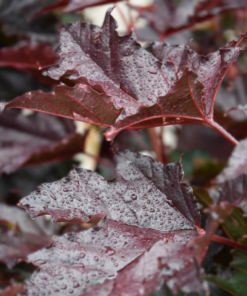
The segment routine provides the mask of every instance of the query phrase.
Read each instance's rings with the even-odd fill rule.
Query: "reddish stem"
[[[243,250],[247,252],[247,246],[244,245],[228,239],[217,235],[213,235],[211,238],[212,241],[220,243],[226,245],[233,247],[237,249],[239,249]]]
[[[162,163],[163,162],[162,151],[162,144],[160,140],[160,138],[157,134],[155,128],[149,128],[148,131],[150,140],[152,144],[153,151],[154,151],[156,155],[156,159],[157,161]]]
[[[219,133],[230,142],[234,145],[238,145],[238,141],[230,134],[221,126],[217,123],[213,121],[208,121],[207,123],[216,131]]]

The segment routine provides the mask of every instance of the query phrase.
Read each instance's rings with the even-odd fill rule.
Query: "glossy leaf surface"
[[[149,53],[137,43],[133,32],[126,36],[120,37],[116,31],[117,24],[108,11],[102,28],[79,22],[72,24],[66,24],[61,33],[60,60],[59,66],[52,68],[45,73],[54,79],[60,79],[74,84],[81,83],[71,88],[63,85],[56,88],[55,93],[46,94],[39,92],[31,92],[20,97],[5,105],[5,108],[25,108],[97,124],[111,127],[106,134],[109,139],[113,137],[121,130],[127,128],[144,128],[152,126],[183,123],[195,123],[208,125],[223,133],[222,129],[213,120],[213,111],[216,94],[224,76],[228,68],[237,58],[244,48],[237,47],[247,36],[242,36],[238,41],[234,41],[224,48],[205,57],[199,55],[186,46],[178,47],[155,42]],[[235,139],[230,139],[235,143]]]
[[[98,217],[103,219],[97,227],[80,233],[68,234],[62,237],[55,237],[52,247],[43,250],[29,256],[29,261],[39,267],[40,271],[34,274],[27,286],[27,295],[39,295],[39,293],[59,295],[63,290],[64,295],[102,295],[118,295],[120,290],[133,295],[146,295],[153,290],[159,288],[165,280],[170,281],[171,288],[175,291],[181,288],[187,291],[200,291],[204,289],[197,263],[193,257],[193,253],[186,247],[187,242],[197,235],[200,228],[200,216],[190,187],[181,182],[183,171],[180,163],[175,163],[165,166],[160,163],[154,162],[150,157],[128,152],[116,152],[116,160],[117,164],[115,178],[108,181],[93,172],[81,169],[74,169],[67,178],[57,182],[43,185],[35,192],[20,201],[19,205],[27,210],[32,217],[46,214],[50,214],[55,221],[81,221],[85,222]],[[129,272],[134,274],[136,285],[130,284]],[[184,281],[177,281],[177,274],[185,277]]]
[[[146,156],[136,155],[130,152],[125,153],[117,153],[116,158],[117,167],[115,179],[107,181],[97,174],[93,172],[81,169],[75,169],[70,173],[68,177],[57,182],[49,184],[44,184],[29,196],[25,198],[20,202],[20,206],[26,209],[32,217],[34,217],[45,214],[50,214],[55,221],[62,221],[67,220],[88,222],[91,217],[95,215],[106,216],[111,219],[133,225],[165,231],[171,230],[194,229],[200,226],[200,217],[194,197],[191,188],[187,185],[180,182],[183,174],[180,162],[165,166],[155,162],[150,158]],[[152,166],[154,167],[152,171],[146,170]],[[180,199],[180,203],[176,202]]]

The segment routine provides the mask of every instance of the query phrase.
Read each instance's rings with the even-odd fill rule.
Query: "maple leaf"
[[[0,144],[1,148],[0,165],[0,173],[11,173],[20,168],[58,160],[71,158],[75,154],[83,151],[84,137],[76,133],[75,132],[75,127],[72,122],[66,120],[61,118],[50,116],[46,114],[36,113],[26,117],[16,110],[8,110],[12,112],[6,112],[0,119],[0,131],[1,137]],[[37,123],[42,122],[42,125]]]
[[[60,79],[76,85],[72,87],[61,85],[55,88],[55,93],[31,92],[17,98],[1,108],[25,108],[110,127],[106,134],[108,139],[112,138],[120,131],[127,128],[138,129],[161,125],[190,123],[203,124],[212,127],[236,145],[236,140],[225,132],[213,119],[213,112],[216,95],[223,78],[229,67],[237,58],[244,48],[239,46],[242,41],[246,39],[247,35],[243,35],[238,41],[234,41],[218,51],[205,57],[197,54],[187,46],[171,46],[161,43],[155,43],[148,52],[137,43],[133,32],[126,36],[120,37],[116,31],[117,24],[110,14],[111,10],[107,14],[102,28],[79,22],[71,24],[66,24],[61,33],[60,60],[59,66],[50,69],[45,73],[54,79]]]
[[[247,0],[238,0],[234,2],[226,0],[207,1],[195,0],[182,0],[176,5],[173,4],[172,1],[166,0],[155,0],[153,4],[149,6],[145,7],[139,7],[131,5],[132,8],[139,12],[139,17],[142,17],[149,21],[149,26],[156,32],[164,37],[182,30],[192,27],[192,26],[209,19],[221,14],[231,11],[247,8]],[[151,28],[144,28],[144,31]]]
[[[26,209],[32,217],[50,213],[55,221],[78,221],[86,222],[98,216],[104,217],[97,227],[78,233],[67,234],[62,237],[54,237],[52,246],[31,255],[27,260],[40,268],[32,277],[26,285],[26,295],[48,295],[49,291],[55,295],[63,294],[80,295],[98,295],[99,291],[104,291],[105,295],[118,295],[119,291],[133,293],[130,295],[145,295],[160,286],[166,279],[173,290],[183,289],[187,291],[198,291],[203,289],[203,284],[200,276],[199,267],[190,250],[186,248],[187,242],[197,235],[200,228],[200,217],[191,187],[181,182],[183,171],[180,163],[176,163],[165,166],[160,163],[155,162],[149,157],[126,151],[122,153],[116,152],[116,175],[114,179],[107,181],[95,173],[84,169],[74,169],[67,178],[57,182],[43,185],[34,192],[20,201],[19,206]],[[179,274],[184,277],[184,281],[176,280]],[[132,279],[128,274],[133,274],[135,285],[132,284]]]

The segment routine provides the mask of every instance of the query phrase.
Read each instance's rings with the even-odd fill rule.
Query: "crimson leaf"
[[[1,148],[0,165],[0,173],[11,173],[22,167],[36,165],[42,163],[60,160],[70,158],[75,154],[83,151],[83,142],[84,138],[80,135],[75,133],[75,128],[73,124],[65,119],[60,118],[38,113],[29,116],[25,116],[15,110],[10,110],[0,118],[0,133],[1,137],[0,144]],[[37,123],[42,122],[42,125]]]
[[[95,173],[82,169],[74,169],[67,178],[57,182],[43,185],[35,192],[20,201],[19,205],[27,210],[32,217],[50,213],[55,221],[81,221],[86,222],[98,216],[107,217],[97,228],[75,234],[68,234],[59,238],[55,237],[51,247],[40,251],[30,256],[29,261],[40,267],[40,271],[34,274],[27,286],[27,295],[48,295],[49,291],[55,295],[63,294],[82,295],[98,295],[99,291],[104,291],[105,295],[118,295],[118,291],[132,291],[132,295],[141,295],[141,290],[146,295],[167,280],[174,290],[183,289],[187,291],[198,291],[203,289],[197,264],[191,252],[186,249],[186,243],[198,234],[196,229],[200,229],[200,217],[191,187],[181,182],[183,171],[180,163],[176,163],[165,166],[160,163],[155,162],[149,157],[128,152],[116,153],[116,175],[114,179],[107,181]],[[136,286],[132,284],[128,274],[136,272]],[[176,274],[183,276],[184,281],[177,280]],[[188,280],[185,284],[185,273]],[[152,247],[150,253],[145,253]]]
[[[53,79],[64,79],[77,85],[73,87],[61,85],[56,88],[54,93],[46,94],[39,91],[26,94],[5,105],[5,108],[26,108],[78,120],[111,127],[106,134],[107,138],[112,138],[121,130],[127,128],[144,128],[152,126],[183,123],[191,123],[204,124],[212,127],[226,136],[226,133],[213,119],[214,104],[218,89],[228,68],[237,58],[244,48],[238,47],[241,41],[245,40],[247,35],[243,35],[238,41],[234,41],[218,51],[205,57],[197,54],[187,46],[171,46],[161,43],[155,43],[149,52],[144,49],[137,43],[133,32],[126,36],[120,37],[116,31],[117,24],[108,11],[102,28],[79,22],[72,24],[66,24],[61,33],[60,60],[59,66],[50,69],[46,73]],[[228,135],[227,136],[232,142],[236,143],[235,139]]]

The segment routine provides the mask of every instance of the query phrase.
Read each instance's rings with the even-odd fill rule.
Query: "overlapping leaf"
[[[62,79],[64,82],[78,84],[71,88],[64,85],[59,86],[55,89],[55,93],[46,94],[41,92],[32,92],[19,97],[4,106],[7,108],[26,108],[106,126],[112,126],[106,134],[108,138],[112,138],[121,130],[127,128],[142,128],[159,125],[185,123],[192,123],[205,124],[213,127],[223,134],[222,130],[213,120],[213,109],[217,91],[228,68],[237,58],[244,48],[238,47],[241,42],[246,39],[245,35],[216,52],[205,57],[199,55],[186,46],[179,47],[158,43],[154,44],[149,52],[144,49],[137,43],[133,32],[126,36],[120,37],[116,31],[117,24],[108,11],[102,29],[95,26],[79,22],[72,24],[67,24],[61,32],[60,63],[58,67],[52,68],[46,72],[52,79]]]
[[[160,287],[165,280],[170,281],[170,285],[173,290],[198,291],[202,290],[203,286],[198,267],[191,251],[186,248],[187,241],[196,236],[200,227],[200,218],[196,203],[190,187],[181,182],[183,171],[180,163],[176,163],[165,166],[154,161],[149,157],[128,152],[119,153],[115,156],[117,165],[115,179],[107,181],[93,172],[81,169],[74,169],[66,179],[50,184],[44,184],[35,192],[23,199],[19,205],[27,210],[32,217],[50,213],[55,221],[81,221],[85,222],[96,217],[105,217],[97,228],[75,234],[68,234],[59,238],[55,238],[52,247],[45,249],[30,256],[29,261],[38,266],[41,270],[34,274],[26,286],[26,295],[38,295],[42,294],[65,295],[118,295],[119,291],[136,295],[147,295],[151,291]],[[177,273],[185,280],[177,280]]]
[[[74,125],[69,121],[44,114],[37,113],[29,116],[25,116],[15,110],[8,110],[11,112],[6,112],[0,119],[0,133],[1,137],[0,144],[1,149],[0,162],[0,173],[11,173],[22,167],[53,161],[70,158],[75,154],[83,151],[83,145],[84,137],[76,133]]]

